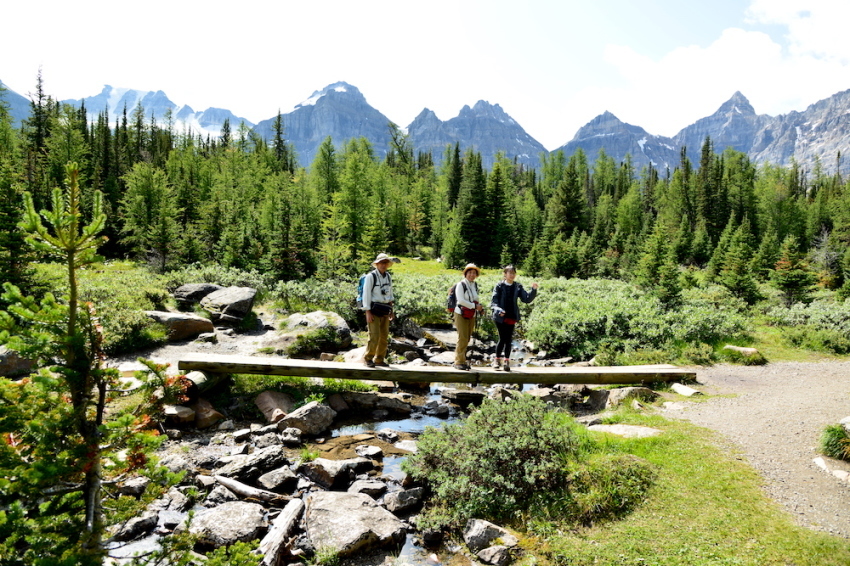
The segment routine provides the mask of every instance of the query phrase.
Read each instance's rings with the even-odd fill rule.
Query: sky
[[[426,0],[323,0],[318,2],[283,0],[144,0],[137,2],[106,0],[43,0],[7,3],[0,12],[0,82],[25,97],[34,91],[40,68],[46,93],[59,100],[97,95],[105,86],[162,91],[175,103],[200,111],[211,107],[224,108],[255,123],[288,111],[329,84],[342,80],[358,88],[370,104],[404,129],[426,107],[444,121],[480,100],[498,105],[549,151],[571,141],[579,128],[606,110],[652,134],[668,136],[714,112],[738,90],[746,96],[759,114],[775,115],[804,110],[813,103],[850,88],[850,3],[846,0],[582,0]]]

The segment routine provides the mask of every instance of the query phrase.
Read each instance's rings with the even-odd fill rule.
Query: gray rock
[[[224,287],[218,285],[207,283],[194,283],[192,284],[185,284],[177,288],[173,293],[174,298],[180,308],[188,308],[195,304],[199,303],[206,296],[213,292],[223,289]]]
[[[355,453],[359,456],[373,460],[378,460],[383,458],[383,450],[379,446],[369,445],[358,445],[355,449]]]
[[[259,486],[267,490],[277,493],[289,493],[294,489],[297,483],[298,479],[294,472],[287,466],[285,466],[264,474],[258,478],[257,482]]]
[[[467,522],[463,534],[464,541],[471,551],[478,552],[490,546],[498,538],[503,545],[512,547],[518,545],[518,539],[503,528],[487,521],[476,519],[472,519]]]
[[[275,445],[257,451],[252,454],[234,456],[232,460],[216,471],[216,475],[233,478],[245,483],[249,483],[267,471],[279,468],[289,463],[286,457],[284,446]]]
[[[503,545],[496,545],[484,549],[477,553],[477,556],[483,563],[495,566],[504,566],[510,562],[511,558],[509,548]]]
[[[291,446],[298,445],[302,444],[302,431],[298,429],[293,427],[289,427],[284,429],[279,436],[280,442],[286,445]]]
[[[218,485],[208,494],[204,501],[204,505],[208,507],[213,507],[229,502],[239,501],[239,497],[234,493],[222,485]]]
[[[471,404],[477,405],[481,403],[486,396],[486,392],[482,391],[468,389],[448,388],[443,388],[440,392],[441,396],[454,402],[459,405],[465,406]]]
[[[409,414],[413,408],[410,402],[411,396],[405,393],[355,392],[345,392],[341,394],[346,404],[353,410],[362,410],[360,411],[381,409],[396,413]]]
[[[128,541],[136,539],[152,531],[158,525],[158,513],[146,511],[143,515],[129,519],[128,521],[120,525],[114,533],[112,539],[119,541]]]
[[[407,490],[389,493],[384,496],[384,504],[389,511],[393,513],[400,513],[414,509],[417,506],[422,502],[423,494],[423,488],[418,487]]]
[[[371,460],[361,457],[344,460],[331,460],[323,458],[319,458],[301,465],[299,472],[320,486],[326,489],[347,489],[354,480],[357,474],[373,469],[374,465]]]
[[[277,423],[281,430],[291,427],[296,428],[309,435],[317,435],[324,431],[332,424],[333,420],[337,413],[327,405],[313,401],[288,414]]]
[[[126,495],[136,497],[140,497],[145,491],[150,482],[150,479],[144,476],[136,476],[138,477],[129,478],[120,485],[119,492],[122,495]]]
[[[209,319],[192,314],[186,313],[175,313],[163,311],[144,311],[145,315],[166,327],[168,340],[173,342],[186,340],[194,338],[200,334],[214,331],[213,322]]]
[[[391,513],[379,505],[367,494],[328,491],[314,493],[309,496],[306,503],[305,520],[307,533],[316,550],[330,549],[338,553],[340,557],[346,557],[358,552],[381,547],[402,545],[406,532],[406,524]]]
[[[381,440],[390,444],[396,443],[399,439],[399,432],[391,429],[385,428],[377,431],[376,436]]]
[[[262,435],[257,436],[254,440],[254,445],[258,448],[264,448],[275,445],[280,443],[280,437],[277,433],[273,432],[269,432]]]
[[[190,533],[195,534],[201,544],[211,546],[216,548],[233,544],[237,542],[246,542],[258,539],[266,527],[265,510],[260,504],[237,501],[226,503],[208,510],[199,512],[189,526]]]
[[[228,324],[238,323],[251,311],[257,291],[253,288],[232,286],[215,291],[207,295],[200,301],[200,305],[211,314],[213,321]]]
[[[642,401],[651,402],[657,398],[658,394],[646,387],[625,387],[609,390],[606,407],[617,406],[626,400],[637,399]]]

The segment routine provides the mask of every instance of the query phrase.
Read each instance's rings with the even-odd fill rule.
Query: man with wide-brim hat
[[[394,302],[392,279],[387,270],[392,263],[401,263],[397,257],[391,257],[384,253],[379,253],[372,263],[374,269],[364,278],[363,295],[363,308],[365,313],[369,338],[364,356],[364,364],[368,367],[389,367],[385,359],[387,354],[390,321],[394,318],[393,308]]]
[[[478,300],[478,288],[475,280],[480,274],[480,268],[473,263],[468,263],[463,270],[463,279],[455,285],[456,304],[453,317],[458,336],[455,354],[454,369],[469,370],[470,368],[467,362],[466,355],[467,347],[475,327],[476,319],[475,315],[483,311],[483,307]]]

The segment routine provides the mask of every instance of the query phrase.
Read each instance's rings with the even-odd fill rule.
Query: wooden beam
[[[178,362],[178,369],[185,371],[197,370],[216,373],[275,375],[343,379],[391,381],[405,383],[423,383],[427,382],[485,384],[508,383],[535,384],[622,384],[694,380],[697,372],[670,365],[594,367],[540,367],[528,366],[512,368],[511,372],[496,371],[489,367],[473,367],[468,371],[457,370],[452,367],[393,365],[388,368],[369,368],[361,363],[344,363],[294,359],[275,357],[223,355],[197,353],[184,355]]]

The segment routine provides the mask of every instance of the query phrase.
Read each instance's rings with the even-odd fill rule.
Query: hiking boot
[[[506,372],[510,372],[511,370],[509,361],[506,360],[504,364],[503,369]]]
[[[376,364],[375,363],[374,361],[370,359],[371,360],[365,360],[364,363],[365,366],[370,368],[374,368]]]
[[[379,362],[375,362],[373,365],[373,367],[383,367],[387,368],[390,367],[388,363],[385,361],[381,361]]]
[[[470,366],[466,364],[454,364],[453,367],[458,370],[467,371],[470,369]]]
[[[501,361],[499,358],[494,358],[494,360],[491,367],[496,371],[500,371],[502,370],[502,366]]]

